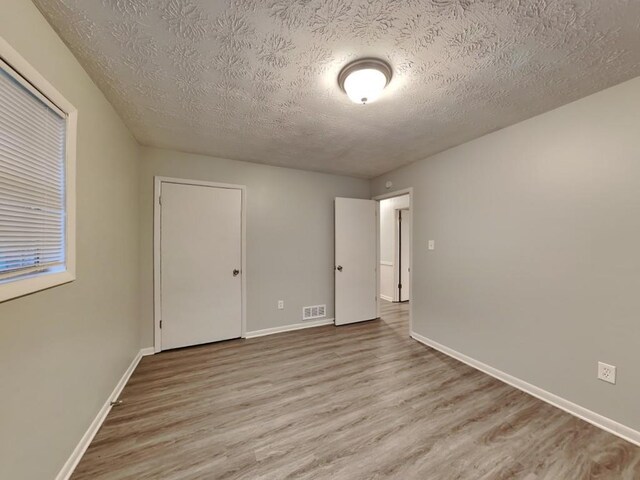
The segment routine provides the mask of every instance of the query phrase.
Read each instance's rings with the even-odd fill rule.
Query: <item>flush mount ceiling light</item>
[[[390,66],[385,62],[381,60],[372,58],[367,58],[354,61],[343,68],[338,77],[338,82],[340,87],[354,103],[364,104],[375,101],[381,94],[383,90],[390,81],[392,76],[392,71]]]

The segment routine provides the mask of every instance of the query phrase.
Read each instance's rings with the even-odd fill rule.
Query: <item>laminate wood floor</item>
[[[318,479],[523,480],[640,479],[640,449],[622,440],[408,338],[408,305],[384,304],[382,320],[338,327],[327,326],[247,340],[237,340],[166,352],[143,358],[121,395],[124,405],[113,409],[72,476],[73,480],[152,480],[237,479],[250,480]]]

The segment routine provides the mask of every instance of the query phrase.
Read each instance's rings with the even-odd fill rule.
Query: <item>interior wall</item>
[[[396,241],[397,237],[396,214],[396,210],[405,208],[409,208],[410,196],[407,194],[401,196],[380,200],[380,293],[382,299],[389,301],[397,301],[398,293],[395,287],[394,274],[396,259]]]
[[[246,274],[247,290],[247,332],[301,323],[303,306],[326,304],[328,318],[333,317],[334,297],[334,197],[370,198],[369,180],[270,166],[152,148],[143,147],[141,158],[140,196],[142,233],[141,238],[142,339],[145,346],[153,346],[153,198],[154,175],[243,185],[247,185],[247,246]],[[277,310],[277,300],[285,300],[285,310]]]
[[[640,77],[421,161],[372,180],[372,195],[385,193],[385,181],[392,180],[394,190],[413,186],[414,244],[413,300],[414,331],[437,342],[640,431],[640,374],[640,318],[640,161]],[[612,386],[595,378],[598,360],[618,366],[618,383]],[[435,239],[435,251],[427,250],[428,239]]]
[[[56,476],[139,349],[138,292],[138,197],[137,144],[111,106],[32,3],[24,0],[3,0],[0,18],[0,35],[68,99],[78,109],[77,180],[77,281],[0,304],[0,478],[27,480],[51,479]]]

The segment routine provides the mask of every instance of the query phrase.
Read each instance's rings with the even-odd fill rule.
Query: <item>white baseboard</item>
[[[245,338],[252,338],[274,334],[297,330],[314,327],[333,324],[335,319],[330,318],[312,321],[308,321],[300,323],[283,326],[248,332],[246,332]]]
[[[380,298],[384,300],[389,302],[393,302],[393,297],[385,296],[387,295],[379,294]]]
[[[593,425],[632,443],[640,446],[640,432],[601,415],[520,379],[465,355],[417,333],[412,331],[410,336],[418,341],[497,379],[575,416]]]
[[[143,356],[154,354],[154,348],[142,348],[136,355],[99,411],[87,430],[66,462],[54,480],[68,480],[77,466],[111,409],[111,401],[117,400],[127,382]]]
[[[154,347],[147,347],[140,350],[141,357],[142,356],[146,356],[155,354],[155,350]]]

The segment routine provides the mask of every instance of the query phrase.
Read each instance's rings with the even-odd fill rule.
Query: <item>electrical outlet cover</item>
[[[609,383],[614,384],[616,383],[616,367],[602,362],[598,362],[598,379],[602,380]]]

